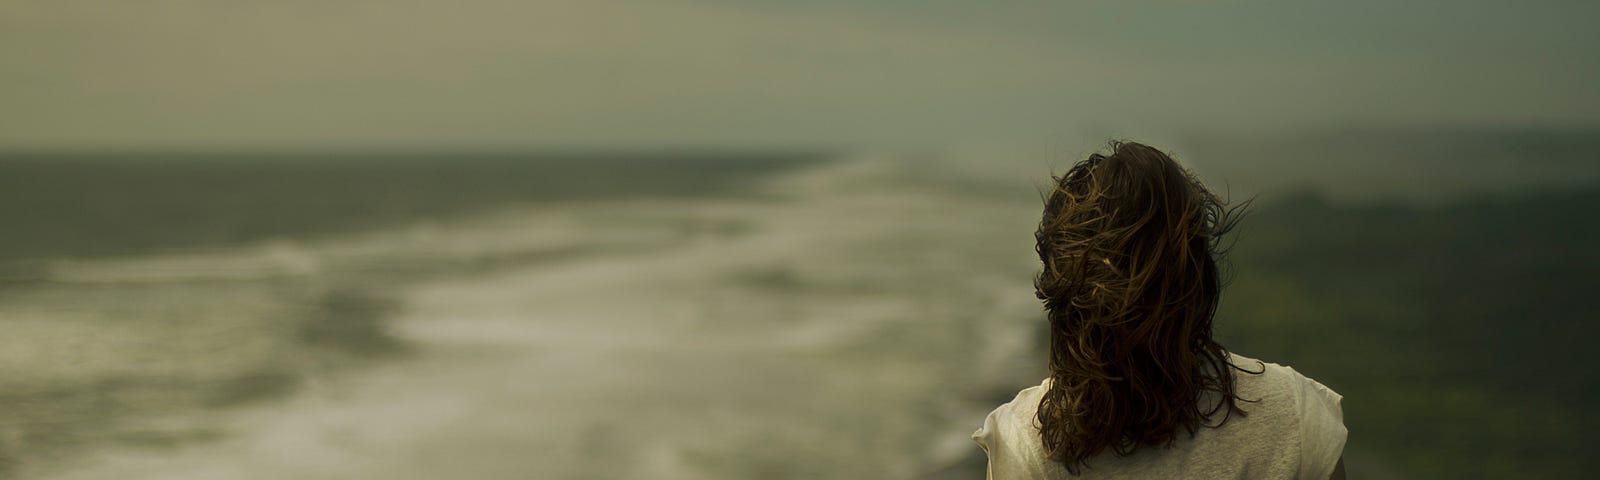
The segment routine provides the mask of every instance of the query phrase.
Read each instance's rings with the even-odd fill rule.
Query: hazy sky
[[[1600,126],[1600,2],[1186,1],[1125,2],[791,1],[582,0],[578,1],[279,1],[0,1],[0,148],[409,148],[892,146],[1041,139],[1064,132],[1169,128],[1253,129],[1378,124]]]

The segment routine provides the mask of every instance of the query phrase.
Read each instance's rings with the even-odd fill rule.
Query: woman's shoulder
[[[1317,416],[1342,422],[1342,395],[1319,381],[1298,371],[1291,366],[1256,359],[1230,352],[1230,361],[1236,368],[1234,372],[1236,395],[1247,400],[1257,397],[1270,397],[1280,400],[1279,404],[1297,417]]]
[[[973,434],[973,438],[981,444],[988,438],[992,438],[1003,433],[1021,430],[1026,427],[1037,428],[1037,412],[1038,404],[1049,387],[1051,379],[1045,378],[1041,383],[1022,389],[1009,401],[993,409],[988,415],[983,426]]]
[[[1236,386],[1247,388],[1285,391],[1292,394],[1297,398],[1303,398],[1310,395],[1330,398],[1335,401],[1342,397],[1335,391],[1318,381],[1298,371],[1291,366],[1262,360],[1231,352],[1229,352],[1229,361],[1234,367]]]
[[[1260,471],[1275,471],[1302,478],[1328,478],[1342,453],[1346,435],[1338,393],[1289,366],[1231,353],[1228,360],[1235,367],[1235,391],[1247,416],[1229,419],[1216,428],[1201,429],[1200,437],[1180,442],[1177,449],[1152,449],[1130,458],[1105,456],[1096,460],[1104,472],[1205,471],[1212,462],[1219,473],[1246,463],[1264,464]],[[1048,378],[1035,385],[1022,389],[1009,401],[993,409],[971,437],[987,453],[991,478],[1067,478],[1060,464],[1049,460],[1038,439],[1037,405],[1051,384]],[[1260,453],[1257,458],[1240,459],[1249,452]]]
[[[1253,397],[1273,397],[1280,411],[1263,413],[1268,416],[1281,415],[1287,417],[1300,446],[1302,478],[1328,478],[1342,454],[1347,435],[1342,412],[1342,395],[1331,388],[1289,366],[1260,360],[1232,353],[1230,360],[1235,366],[1258,374],[1236,372],[1236,386],[1241,398],[1249,400]],[[1252,404],[1244,404],[1243,408],[1249,412]]]
[[[993,409],[986,417],[983,424],[970,437],[984,450],[988,458],[989,478],[1058,478],[1060,465],[1049,461],[1038,439],[1037,408],[1040,400],[1049,387],[1050,380],[1046,378],[1040,384],[1022,389],[1009,401]]]

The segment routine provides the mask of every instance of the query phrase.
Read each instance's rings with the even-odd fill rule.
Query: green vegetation
[[[1290,365],[1341,392],[1351,436],[1347,458],[1371,457],[1408,478],[1577,478],[1600,467],[1591,450],[1600,440],[1600,379],[1590,354],[1600,327],[1595,321],[1592,275],[1600,271],[1600,225],[1592,217],[1600,207],[1600,188],[1590,188],[1467,200],[1446,206],[1421,209],[1381,206],[1336,207],[1308,193],[1274,202],[1247,219],[1234,255],[1235,280],[1226,294],[1218,327],[1225,343],[1240,352]]]

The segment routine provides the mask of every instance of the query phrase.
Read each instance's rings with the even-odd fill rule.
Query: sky
[[[484,1],[0,0],[0,149],[263,149],[818,148],[938,146],[968,142],[1033,142],[1067,134],[1207,129],[1246,132],[1353,126],[1431,126],[1591,128],[1600,124],[1600,2],[1182,1],[847,1],[619,0]]]

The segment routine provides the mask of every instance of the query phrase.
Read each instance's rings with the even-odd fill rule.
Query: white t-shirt
[[[1078,476],[1070,475],[1062,464],[1049,459],[1040,439],[1036,411],[1041,396],[1050,381],[1022,390],[1012,401],[993,410],[972,437],[987,453],[990,478],[998,480],[1083,478],[1088,479],[1222,479],[1293,478],[1321,480],[1329,478],[1342,454],[1347,434],[1342,415],[1340,394],[1288,367],[1233,354],[1229,361],[1245,370],[1264,372],[1257,375],[1234,370],[1236,395],[1243,399],[1261,401],[1237,403],[1249,416],[1231,415],[1220,428],[1201,427],[1192,439],[1182,430],[1171,448],[1141,446],[1132,456],[1118,457],[1109,450],[1089,459]],[[1221,418],[1214,418],[1207,423],[1213,425]],[[1204,400],[1216,404],[1214,396]]]

